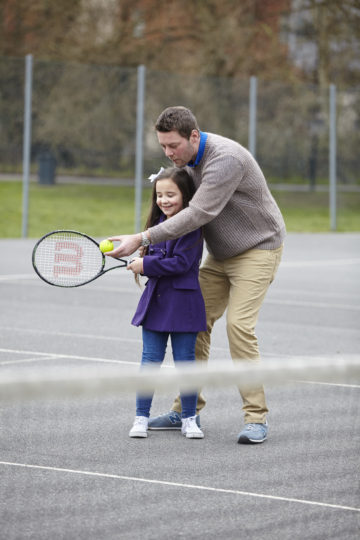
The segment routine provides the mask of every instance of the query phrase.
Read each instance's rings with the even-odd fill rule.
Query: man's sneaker
[[[196,416],[192,416],[194,417],[183,418],[182,421],[182,425],[181,430],[182,434],[188,438],[195,439],[199,439],[204,438],[204,434],[198,426],[196,420]]]
[[[267,438],[268,430],[268,425],[267,420],[265,424],[259,423],[250,423],[246,424],[244,429],[239,433],[238,438],[238,443],[243,444],[247,444],[260,443],[264,442]]]
[[[133,426],[130,431],[129,434],[130,437],[136,437],[145,438],[147,437],[148,423],[149,419],[147,417],[143,416],[136,416],[134,422]]]
[[[180,430],[182,426],[182,422],[181,415],[175,411],[171,411],[165,414],[149,419],[148,430]],[[200,426],[200,415],[196,415],[196,422],[199,428]]]

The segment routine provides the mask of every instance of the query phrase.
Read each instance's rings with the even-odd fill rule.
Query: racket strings
[[[103,256],[96,243],[87,237],[75,232],[57,232],[45,237],[39,244],[35,252],[34,261],[35,266],[39,274],[48,282],[56,285],[68,287],[79,285],[92,279],[102,271],[104,264]]]

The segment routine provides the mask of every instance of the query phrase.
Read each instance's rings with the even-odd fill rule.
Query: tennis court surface
[[[203,389],[209,403],[200,416],[205,439],[189,441],[178,432],[149,432],[148,439],[129,439],[128,433],[133,421],[135,400],[133,389],[119,395],[103,392],[96,396],[28,399],[20,395],[13,401],[0,400],[1,418],[0,441],[0,539],[175,539],[179,538],[238,539],[358,539],[360,530],[359,466],[360,462],[360,378],[337,382],[298,380],[289,385],[272,385],[266,389],[269,410],[270,437],[264,444],[251,446],[236,444],[237,434],[243,426],[240,399],[236,387],[213,387]],[[101,367],[115,377],[138,368],[141,352],[141,331],[130,324],[140,293],[129,271],[117,269],[88,285],[73,289],[61,289],[44,284],[33,272],[30,255],[36,240],[0,240],[0,374],[58,366],[63,369]],[[290,234],[286,241],[283,262],[262,309],[257,329],[264,364],[274,359],[291,362],[291,357],[326,358],[360,355],[360,234]],[[227,347],[225,320],[221,319],[214,328],[211,361],[231,362]],[[152,415],[167,411],[172,402],[173,392],[154,396]],[[164,369],[173,369],[170,353]]]

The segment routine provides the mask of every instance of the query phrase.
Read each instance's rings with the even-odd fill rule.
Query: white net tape
[[[290,357],[282,360],[267,360],[261,363],[247,362],[237,362],[231,365],[228,361],[204,363],[188,364],[180,368],[170,369],[147,368],[140,371],[137,366],[110,372],[99,368],[49,368],[38,370],[25,371],[12,370],[3,373],[0,382],[0,399],[5,400],[62,398],[63,397],[89,397],[146,391],[164,392],[181,390],[185,391],[200,389],[207,387],[226,387],[230,386],[253,387],[260,384],[271,385],[281,385],[297,381],[339,383],[360,386],[360,355],[348,355],[343,357],[323,358]]]

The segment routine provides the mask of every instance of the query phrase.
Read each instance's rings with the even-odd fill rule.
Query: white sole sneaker
[[[183,434],[186,436],[184,437],[191,439],[200,439],[204,438],[204,433],[202,432],[198,433],[188,432]]]
[[[192,439],[200,439],[204,438],[204,434],[198,426],[196,422],[196,416],[192,416],[194,417],[186,418],[182,419],[182,426],[181,430],[183,435],[187,438]]]
[[[147,437],[147,431],[136,431],[132,429],[131,429],[129,433],[129,437],[136,437],[144,439]]]
[[[135,432],[131,430],[129,433],[129,437],[134,438],[147,438],[148,435],[147,432]]]
[[[145,438],[149,435],[147,434],[148,426],[148,418],[143,416],[136,416],[134,422],[133,426],[131,429],[129,433],[129,437],[134,438]]]

